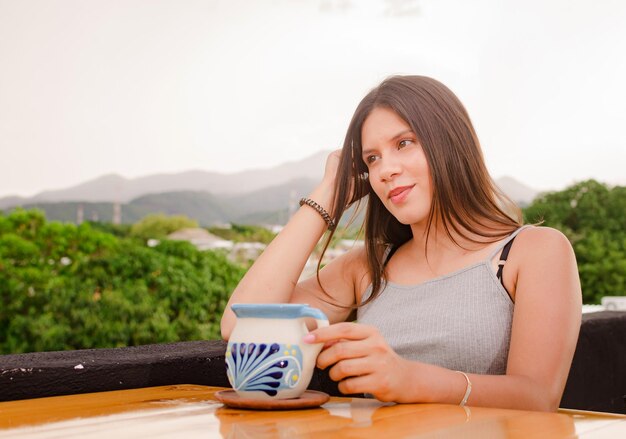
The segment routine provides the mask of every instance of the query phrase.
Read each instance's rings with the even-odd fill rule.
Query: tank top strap
[[[531,225],[525,225],[520,227],[513,232],[506,238],[500,242],[496,248],[491,252],[487,259],[489,261],[493,259],[503,248],[523,230],[530,227],[534,227]]]
[[[398,247],[391,244],[388,244],[385,249],[383,255],[383,266],[385,267],[395,252],[397,251]]]
[[[387,260],[389,257],[389,255],[392,251],[394,247],[393,244],[387,244],[383,252],[382,258],[383,256],[383,261],[387,261]]]

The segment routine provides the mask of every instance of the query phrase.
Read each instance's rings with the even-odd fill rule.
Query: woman
[[[317,361],[318,368],[329,368],[329,377],[339,382],[339,390],[345,394],[368,393],[383,401],[448,403],[550,411],[558,408],[576,345],[581,317],[581,294],[575,258],[569,241],[555,229],[522,225],[518,210],[498,191],[487,172],[477,137],[463,105],[446,86],[430,78],[417,76],[387,78],[361,101],[349,126],[343,148],[330,154],[322,181],[243,278],[228,302],[306,302],[324,311],[333,325],[310,332],[304,342],[326,344]],[[352,249],[320,270],[317,277],[298,282],[305,263],[324,232],[335,227],[347,207],[367,196],[365,246]],[[228,306],[222,318],[222,335],[227,340],[236,319]],[[347,321],[355,307],[358,323]]]

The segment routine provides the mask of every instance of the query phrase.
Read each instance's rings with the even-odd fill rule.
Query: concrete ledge
[[[198,341],[123,348],[31,353],[0,356],[0,401],[4,401],[61,395],[125,389],[174,384],[196,384],[228,387],[224,364],[224,355],[226,344],[222,341]],[[561,406],[567,408],[601,411],[626,414],[626,312],[607,312],[584,314],[581,332]],[[340,395],[336,383],[329,379],[326,371],[316,370],[309,388],[324,391],[332,395]]]

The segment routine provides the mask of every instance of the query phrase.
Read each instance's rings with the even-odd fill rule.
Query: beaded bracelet
[[[333,220],[325,209],[313,200],[308,198],[301,198],[299,204],[301,206],[306,204],[312,208],[317,211],[327,224],[329,230],[334,230],[336,226]]]
[[[465,378],[467,382],[466,390],[462,400],[459,405],[463,407],[465,406],[470,395],[472,388],[472,384],[467,374],[463,372],[459,371],[454,371],[461,374],[465,377]]]

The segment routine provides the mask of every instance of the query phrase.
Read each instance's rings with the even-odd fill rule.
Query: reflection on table
[[[270,438],[291,438],[304,437],[327,438],[448,437],[481,438],[530,438],[535,437],[568,438],[572,437],[597,438],[626,437],[626,416],[579,411],[563,410],[558,413],[548,413],[435,404],[387,404],[368,399],[333,398],[319,408],[287,411],[260,411],[231,409],[216,401],[213,394],[221,388],[190,385],[180,385],[35,399],[0,403],[0,438],[102,437],[111,438],[135,437]]]

